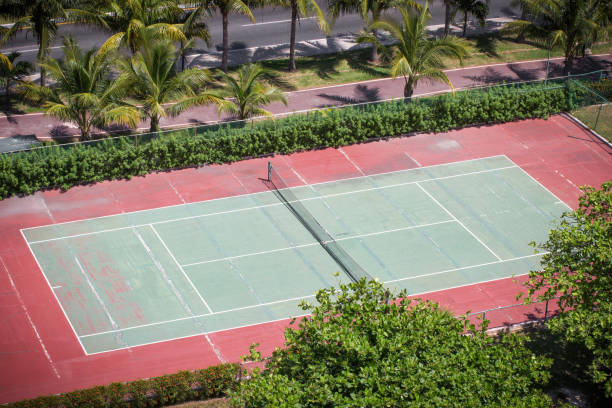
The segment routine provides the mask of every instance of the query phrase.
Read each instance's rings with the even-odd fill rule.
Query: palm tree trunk
[[[185,54],[184,43],[185,42],[181,41],[181,71],[184,71],[185,67],[186,58]]]
[[[466,37],[467,27],[468,17],[468,13],[466,12],[468,11],[464,12],[464,16],[463,33],[463,37]]]
[[[157,132],[160,130],[159,121],[159,117],[156,115],[150,117],[150,132],[153,133]]]
[[[45,72],[43,68],[41,66],[40,71],[40,85],[43,87],[45,87]]]
[[[521,13],[520,20],[525,21],[527,17],[527,14],[526,9],[522,3],[521,5]],[[525,35],[523,30],[521,30],[517,36],[516,41],[519,42],[523,42],[525,39]]]
[[[297,70],[295,62],[295,47],[296,27],[298,11],[297,4],[297,0],[291,0],[291,7],[292,11],[291,18],[290,46],[289,72],[294,72]]]
[[[372,63],[377,64],[379,63],[379,56],[378,49],[375,43],[372,46],[372,52],[370,60]],[[377,9],[373,10],[372,11],[372,21],[376,21],[381,18],[380,17],[380,11]],[[377,35],[377,30],[372,30],[372,35],[376,37]]]
[[[565,56],[564,65],[564,75],[569,75],[572,67],[573,65],[574,56],[571,54]]]
[[[223,44],[222,59],[222,63],[221,67],[222,71],[227,72],[228,68],[228,59],[229,45],[228,22],[228,13],[224,12],[222,16],[223,32]]]
[[[405,76],[404,96],[406,98],[411,98],[413,94],[415,84],[413,79],[411,76],[407,78]]]
[[[10,98],[10,81],[7,77],[5,89],[5,104],[7,113],[9,112],[11,107]]]
[[[444,35],[445,37],[449,35],[451,16],[451,0],[444,0],[445,6],[445,20]]]

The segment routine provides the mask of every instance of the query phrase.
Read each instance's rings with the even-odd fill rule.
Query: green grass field
[[[599,134],[612,143],[612,104],[607,104],[605,105],[594,105],[578,109],[572,112],[573,115],[585,124],[595,130]]]

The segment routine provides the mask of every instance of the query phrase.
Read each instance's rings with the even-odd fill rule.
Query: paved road
[[[268,47],[289,42],[290,24],[290,11],[286,9],[266,7],[253,10],[257,22],[253,25],[247,17],[240,15],[230,15],[230,37],[231,49],[238,50],[264,46]],[[57,40],[51,46],[51,57],[58,58],[62,56],[61,47],[61,37],[71,34],[77,39],[83,48],[99,47],[108,37],[109,33],[94,27],[70,24],[66,24],[59,27]],[[23,54],[22,58],[32,62],[36,60],[37,47],[36,42],[31,33],[24,31],[8,42],[1,52],[19,51]],[[213,53],[221,49],[222,37],[221,17],[215,14],[208,22],[213,44],[209,49],[203,42],[198,42],[194,48],[194,54]],[[333,37],[343,38],[359,32],[363,26],[361,18],[356,14],[342,15],[333,27]],[[302,42],[322,39],[326,38],[319,30],[314,19],[301,19],[296,35],[296,41]],[[516,17],[518,13],[517,9],[510,7],[511,0],[491,0],[488,18],[505,17]],[[444,9],[442,1],[436,1],[431,5],[432,19],[429,24],[444,24]]]
[[[267,108],[275,113],[289,113],[309,109],[375,101],[403,97],[403,79],[382,79],[350,84],[291,92],[287,93],[288,106],[277,103],[271,105]],[[544,77],[546,60],[503,64],[448,70],[447,74],[457,89],[493,83],[540,79]],[[23,135],[34,135],[40,139],[57,138],[78,134],[78,130],[74,125],[56,120],[39,113],[20,116],[0,117],[0,137]],[[161,126],[190,126],[215,122],[220,119],[215,108],[211,106],[205,106],[192,109],[174,118],[164,118],[161,122]],[[612,54],[602,55],[579,60],[572,72],[588,72],[603,68],[612,68]],[[420,82],[414,95],[421,95],[448,90],[448,86],[438,83]],[[551,77],[562,75],[562,58],[551,59]],[[140,128],[148,129],[148,123],[141,123]],[[221,119],[228,119],[225,115]]]

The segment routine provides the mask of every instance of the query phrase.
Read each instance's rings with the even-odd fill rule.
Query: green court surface
[[[305,313],[297,307],[302,299],[312,300],[316,290],[350,281],[331,257],[272,191],[258,193],[21,230],[87,355],[287,318]],[[524,274],[538,266],[540,258],[528,244],[531,240],[544,241],[555,219],[569,208],[504,155],[480,159],[335,181],[293,188],[293,193],[347,253],[372,276],[415,294]]]

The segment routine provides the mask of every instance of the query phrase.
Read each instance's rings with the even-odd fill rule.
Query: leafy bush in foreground
[[[193,400],[201,400],[224,396],[227,391],[235,387],[239,368],[237,364],[223,364],[205,369],[193,371],[185,371],[174,374],[126,383],[115,383],[105,386],[99,386],[58,395],[40,397],[9,404],[7,408],[126,408],[161,407]]]
[[[605,182],[599,190],[592,187],[582,187],[583,194],[579,199],[579,207],[574,211],[565,213],[556,227],[549,232],[548,240],[536,246],[545,252],[542,258],[542,269],[530,272],[526,285],[528,289],[528,297],[537,300],[546,300],[559,296],[560,316],[547,322],[548,326],[555,335],[563,335],[567,342],[581,344],[592,353],[588,374],[594,382],[602,385],[608,398],[612,397],[612,180]]]
[[[548,381],[551,360],[536,356],[526,348],[524,336],[504,333],[493,339],[486,332],[486,323],[478,329],[464,317],[457,318],[434,303],[408,300],[405,291],[398,294],[400,300],[388,301],[393,295],[377,281],[364,281],[319,291],[316,296],[318,306],[302,303],[302,309],[312,313],[312,319],[302,319],[298,325],[285,329],[285,347],[274,351],[264,371],[254,370],[251,379],[231,393],[234,405],[247,408],[260,407],[481,407],[548,407],[552,404],[540,387]],[[260,354],[252,347],[251,358],[260,359]]]
[[[503,122],[519,119],[541,117],[567,110],[578,97],[573,89],[562,85],[544,89],[540,84],[524,86],[508,86],[458,93],[455,97],[448,95],[419,99],[409,103],[402,101],[380,103],[374,105],[325,110],[307,115],[296,115],[283,119],[258,123],[251,127],[221,127],[192,136],[184,136],[193,132],[189,129],[176,132],[183,137],[169,136],[138,145],[132,144],[132,139],[116,139],[91,146],[79,145],[69,149],[61,146],[27,152],[4,155],[0,157],[0,199],[17,194],[29,194],[42,189],[61,187],[66,190],[74,185],[112,179],[128,178],[154,171],[235,161],[250,157],[274,153],[288,153],[300,150],[360,143],[374,138],[398,136],[413,132],[438,132],[470,125]]]

